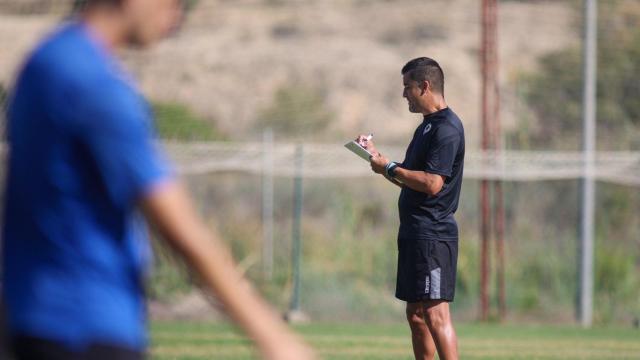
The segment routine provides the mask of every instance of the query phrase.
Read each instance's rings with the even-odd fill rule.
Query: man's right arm
[[[377,150],[374,143],[369,136],[365,135],[360,135],[354,140],[372,154],[369,160],[375,173],[376,172],[375,163],[381,161],[385,164],[389,161],[381,155]],[[403,187],[403,184],[397,180],[386,175],[383,171],[381,174],[389,181],[393,184],[401,188]]]
[[[95,164],[104,187],[104,195],[113,203],[125,208],[136,205],[140,207],[151,224],[155,225],[167,242],[183,257],[209,290],[213,291],[224,305],[228,313],[255,342],[265,359],[312,359],[312,353],[287,327],[270,307],[254,292],[249,284],[236,269],[230,253],[217,234],[208,229],[197,214],[185,189],[176,179],[164,158],[156,149],[152,139],[149,114],[134,94],[117,81],[101,87],[86,86],[87,96],[78,98],[75,116],[78,125],[73,127],[80,141],[86,148]]]
[[[225,307],[229,314],[255,342],[264,358],[276,360],[301,360],[314,358],[312,351],[288,329],[275,313],[254,291],[250,285],[236,269],[230,253],[217,234],[206,227],[197,214],[183,186],[176,181],[171,179],[154,186],[141,200],[141,207],[148,220],[157,228],[171,247],[181,255],[200,278],[206,287],[214,292]]]
[[[394,178],[389,177],[387,174],[383,174],[383,175],[385,178],[386,179],[393,184],[401,188],[404,186],[403,184]]]

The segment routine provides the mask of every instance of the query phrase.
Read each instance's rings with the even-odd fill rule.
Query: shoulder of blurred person
[[[85,121],[90,119],[83,118],[81,110],[98,106],[110,106],[102,103],[108,102],[117,107],[119,100],[138,106],[146,107],[129,74],[100,42],[87,26],[79,21],[71,21],[62,25],[37,46],[25,64],[23,70],[19,76],[15,93],[25,99],[35,100],[54,114],[57,120],[73,121]]]
[[[105,74],[95,60],[100,55],[98,50],[92,42],[86,30],[80,22],[71,21],[59,27],[36,47],[25,64],[22,72],[23,76],[31,76],[35,78],[23,78],[22,80],[31,80],[36,81],[43,87],[49,87],[53,85],[60,85],[86,82],[96,76]]]

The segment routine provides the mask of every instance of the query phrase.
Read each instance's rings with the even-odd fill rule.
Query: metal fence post
[[[294,160],[295,166],[294,191],[294,214],[292,230],[292,256],[293,278],[293,291],[289,311],[286,317],[289,322],[299,322],[308,320],[307,316],[301,311],[300,306],[301,270],[302,245],[301,226],[303,199],[303,169],[304,149],[302,144],[298,144],[296,147]]]
[[[273,131],[270,129],[266,129],[263,134],[263,160],[262,183],[262,209],[263,231],[263,244],[262,255],[263,271],[266,279],[272,280],[273,275],[273,225],[274,221],[273,217],[274,201],[274,179],[273,140]]]

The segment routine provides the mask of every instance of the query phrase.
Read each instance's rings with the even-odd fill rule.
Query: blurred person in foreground
[[[422,123],[417,127],[402,163],[392,162],[377,151],[371,138],[361,134],[356,140],[373,155],[370,160],[373,171],[384,176],[393,183],[401,187],[399,202],[400,227],[398,237],[398,264],[396,298],[407,302],[406,313],[412,335],[413,350],[416,359],[433,359],[437,350],[440,359],[446,360],[457,359],[457,339],[450,315],[449,304],[454,298],[458,247],[458,230],[454,215],[457,208],[461,189],[465,149],[464,132],[461,120],[447,105],[444,95],[444,74],[438,63],[432,59],[424,57],[412,60],[403,67],[403,97],[407,99],[410,112],[423,114]]]
[[[147,345],[144,273],[150,250],[142,215],[159,230],[170,246],[186,260],[205,286],[216,294],[230,315],[256,344],[261,355],[268,359],[311,359],[312,353],[286,326],[236,270],[230,254],[217,235],[209,230],[198,216],[184,188],[154,145],[151,116],[147,105],[114,54],[119,49],[127,47],[147,47],[175,30],[182,17],[182,3],[178,0],[86,0],[76,17],[56,30],[36,48],[26,61],[17,81],[8,110],[10,155],[3,230],[3,294],[11,349],[16,359],[144,359]]]

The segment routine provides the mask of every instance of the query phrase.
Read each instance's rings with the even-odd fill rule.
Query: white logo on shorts
[[[429,293],[430,285],[430,278],[428,274],[425,279],[425,289],[424,293],[427,294]]]

